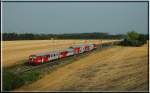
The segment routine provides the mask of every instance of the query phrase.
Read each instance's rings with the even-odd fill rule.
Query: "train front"
[[[34,55],[30,55],[28,61],[29,64],[33,65],[37,65],[41,63],[42,58],[38,56]]]

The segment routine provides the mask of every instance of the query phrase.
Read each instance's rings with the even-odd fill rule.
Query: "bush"
[[[137,32],[133,31],[127,33],[127,38],[130,40],[137,40],[139,38],[139,34]]]
[[[15,75],[9,72],[4,71],[2,75],[3,75],[2,78],[2,80],[3,90],[7,91],[12,89],[13,87],[12,88],[13,82]]]
[[[39,79],[39,77],[40,73],[36,71],[29,71],[31,72],[27,72],[21,75],[20,78],[26,83],[32,82],[33,81]]]
[[[144,44],[144,42],[138,40],[134,40],[124,39],[124,42],[123,40],[122,45],[127,46],[140,46]]]
[[[36,80],[39,79],[40,73],[36,71],[34,71],[26,72],[20,75],[21,74],[18,74],[16,75],[11,72],[5,71],[3,73],[3,89],[4,91],[8,91],[19,87],[23,85],[23,84],[27,84],[28,83]]]
[[[130,31],[132,32],[128,32],[126,38],[124,40],[121,44],[125,46],[140,46],[146,43],[147,38],[146,35],[141,34],[134,32],[136,31]]]
[[[3,89],[4,91],[8,91],[18,87],[24,84],[24,82],[22,78],[18,75],[18,76],[12,73],[13,72],[4,71],[3,74]]]
[[[144,45],[148,39],[148,36],[141,34],[140,33],[138,40],[142,42]]]

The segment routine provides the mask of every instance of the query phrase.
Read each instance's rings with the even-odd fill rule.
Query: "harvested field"
[[[2,44],[2,53],[3,57],[2,55],[3,62],[2,60],[3,66],[3,67],[7,67],[12,66],[18,64],[20,64],[26,61],[27,60],[29,55],[31,54],[38,53],[42,52],[47,51],[58,49],[62,49],[70,46],[75,44],[88,43],[95,43],[97,44],[101,41],[99,40],[85,40],[87,41],[83,40],[23,40],[19,41],[3,41]],[[103,40],[102,43],[105,42],[109,42],[113,40]]]
[[[118,46],[108,49],[107,50],[95,53],[91,53],[89,56],[67,65],[61,68],[59,68],[48,75],[45,76],[41,79],[31,84],[25,85],[15,90],[16,91],[148,91],[148,47],[149,46],[145,45],[141,47],[124,47]]]

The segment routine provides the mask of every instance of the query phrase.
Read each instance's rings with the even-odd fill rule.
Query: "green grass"
[[[10,90],[14,87],[12,85],[15,78],[15,75],[9,72],[5,71],[4,73],[3,71],[3,90],[7,90],[5,91]]]
[[[3,91],[8,91],[16,88],[21,86],[25,84],[31,83],[31,82],[36,80],[40,78],[40,73],[36,71],[32,71],[23,73],[24,74],[19,74],[15,75],[14,73],[8,71],[4,71],[3,74],[3,83],[2,81],[3,85]]]

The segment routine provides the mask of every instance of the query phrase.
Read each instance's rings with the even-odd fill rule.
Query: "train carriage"
[[[36,64],[37,65],[42,63],[51,61],[52,60],[58,59],[59,57],[60,52],[58,51],[49,51],[51,52],[46,52],[32,55],[29,56],[29,64]]]
[[[81,45],[76,45],[69,47],[73,49],[74,49],[74,54],[76,54],[83,53],[85,50],[84,46],[86,45],[83,44]]]

